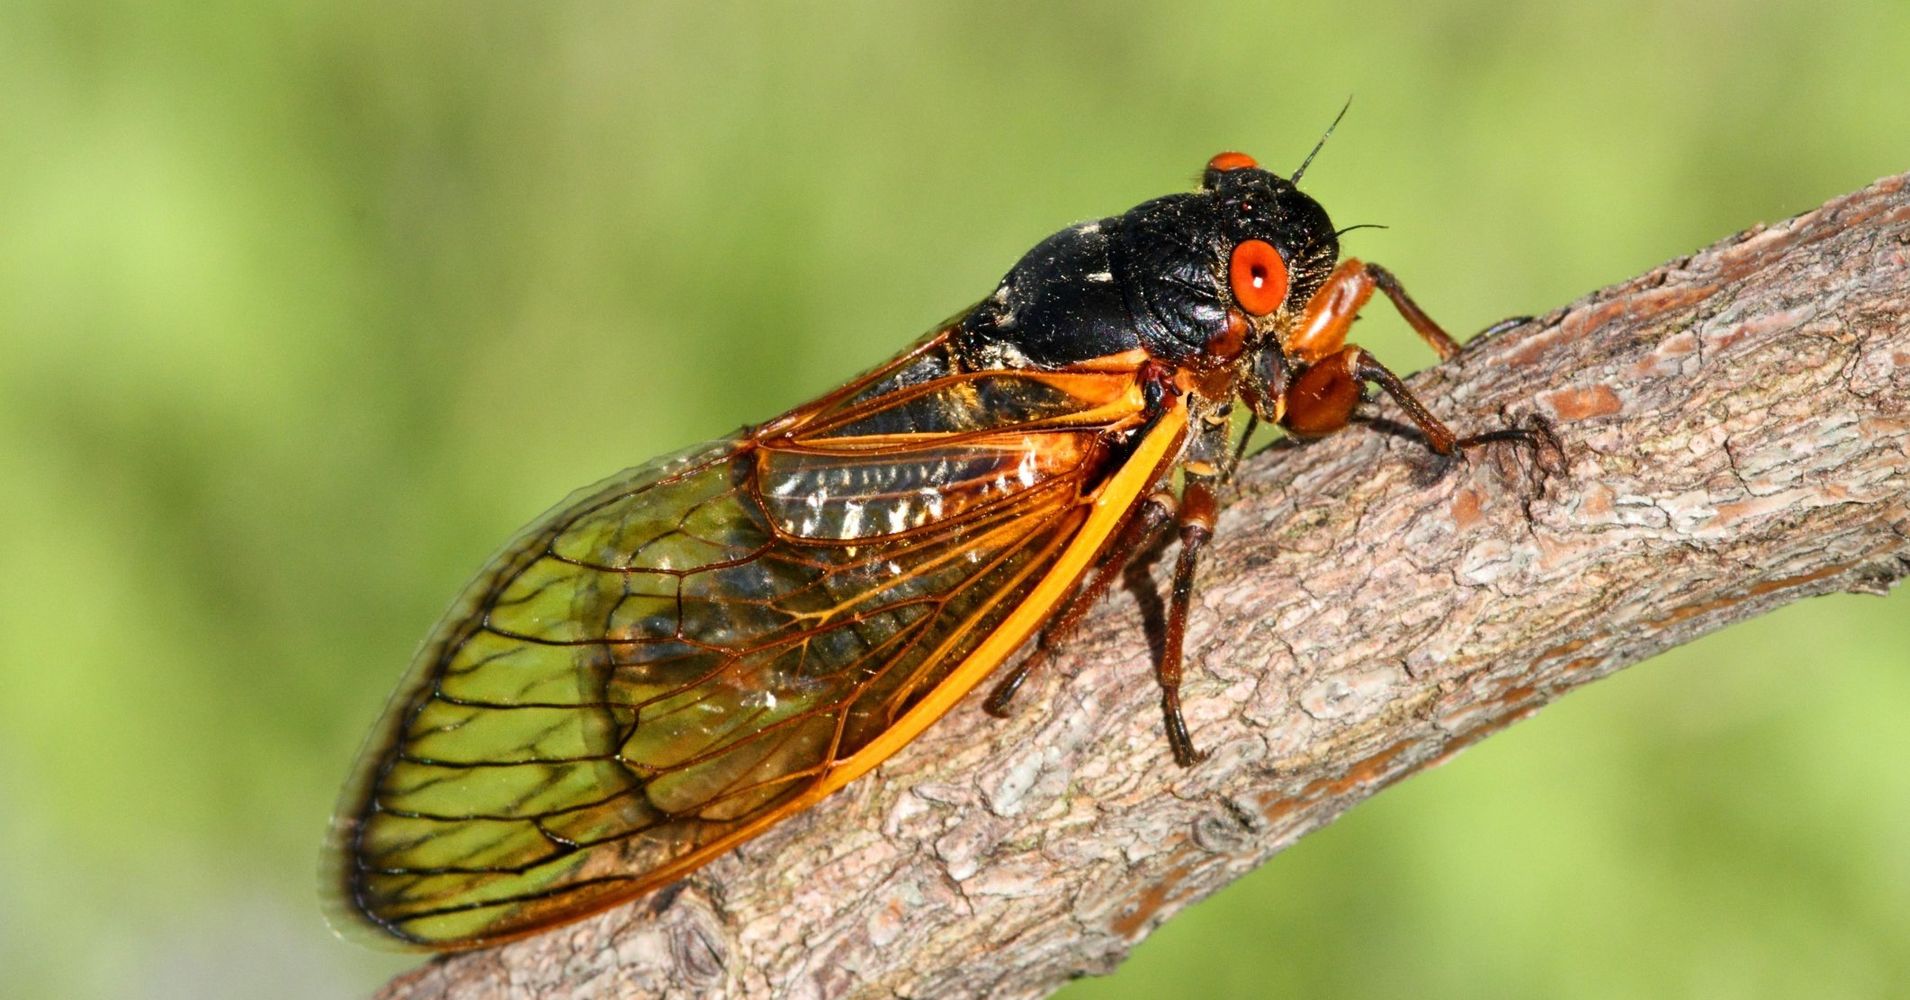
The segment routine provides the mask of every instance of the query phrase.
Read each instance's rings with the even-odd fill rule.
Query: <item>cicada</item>
[[[1177,531],[1179,545],[1158,675],[1168,745],[1182,766],[1202,759],[1180,711],[1183,636],[1195,575],[1245,423],[1269,422],[1302,439],[1346,427],[1371,384],[1396,400],[1435,453],[1531,436],[1520,429],[1457,437],[1372,355],[1346,341],[1350,323],[1378,289],[1443,360],[1459,348],[1382,267],[1342,256],[1329,215],[1296,184],[1231,151],[1207,163],[1199,188],[1062,230],[1034,246],[986,299],[848,384],[757,427],[638,466],[573,495],[511,540],[471,582],[425,643],[367,743],[334,820],[327,864],[341,919],[432,950],[470,948],[528,935],[666,885],[869,771],[1000,671],[986,708],[1001,712],[1036,662],[1114,582],[1132,556]],[[1004,667],[1037,634],[1036,651]]]

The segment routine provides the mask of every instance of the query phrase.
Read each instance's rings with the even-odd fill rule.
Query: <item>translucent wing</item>
[[[960,372],[939,335],[841,391],[752,432],[654,461],[575,495],[512,542],[469,587],[426,644],[369,743],[334,822],[333,873],[351,914],[407,941],[439,948],[470,947],[529,932],[664,884],[871,766],[898,741],[880,738],[940,687],[1037,588],[1049,607],[1079,572],[1080,538],[1107,479],[1130,459],[1143,405],[1134,371]]]

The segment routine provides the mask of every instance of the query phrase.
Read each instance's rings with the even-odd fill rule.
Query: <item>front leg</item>
[[[1460,346],[1412,301],[1396,278],[1382,267],[1349,258],[1343,261],[1310,300],[1282,346],[1302,368],[1287,391],[1283,426],[1300,437],[1317,437],[1345,427],[1363,396],[1362,385],[1371,381],[1395,399],[1425,436],[1428,445],[1436,454],[1449,455],[1457,450],[1499,441],[1518,441],[1537,447],[1544,438],[1532,430],[1508,428],[1459,438],[1409,391],[1400,378],[1360,347],[1344,342],[1351,324],[1376,289],[1382,290],[1409,324],[1445,361],[1456,354]]]
[[[1438,455],[1448,456],[1459,450],[1502,441],[1517,441],[1537,448],[1545,439],[1540,433],[1524,428],[1505,428],[1465,437],[1458,436],[1438,418],[1406,387],[1401,379],[1357,345],[1346,345],[1337,353],[1306,369],[1289,389],[1283,426],[1299,437],[1319,437],[1345,427],[1363,396],[1361,384],[1371,381],[1395,399],[1424,435],[1429,448]]]
[[[1285,351],[1304,364],[1315,363],[1341,350],[1352,322],[1376,290],[1383,292],[1415,333],[1445,362],[1458,354],[1461,345],[1410,298],[1400,282],[1387,268],[1350,257],[1342,261],[1310,298],[1292,332],[1282,338]],[[1499,321],[1480,333],[1481,337],[1530,321],[1528,316],[1518,316]]]

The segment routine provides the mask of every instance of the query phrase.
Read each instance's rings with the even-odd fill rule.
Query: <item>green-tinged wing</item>
[[[764,432],[713,443],[633,469],[573,497],[523,533],[472,583],[430,638],[366,748],[334,824],[331,877],[349,916],[426,947],[469,947],[529,932],[665,884],[778,815],[935,687],[1048,570],[1087,516],[1086,496],[1111,461],[1106,431],[1138,413],[1138,396],[1124,376],[960,375],[901,367],[908,359]],[[990,409],[1012,417],[986,426]]]

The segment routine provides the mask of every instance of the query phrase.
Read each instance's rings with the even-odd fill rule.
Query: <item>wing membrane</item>
[[[473,582],[427,643],[370,742],[334,825],[340,880],[351,909],[398,937],[433,947],[467,947],[521,934],[661,885],[888,754],[897,722],[923,702],[1039,587],[1051,605],[1055,570],[1090,518],[1103,481],[1122,460],[1108,431],[1137,428],[1142,406],[1134,373],[961,373],[939,336],[830,397],[757,430],[644,465],[576,495],[523,533]]]

